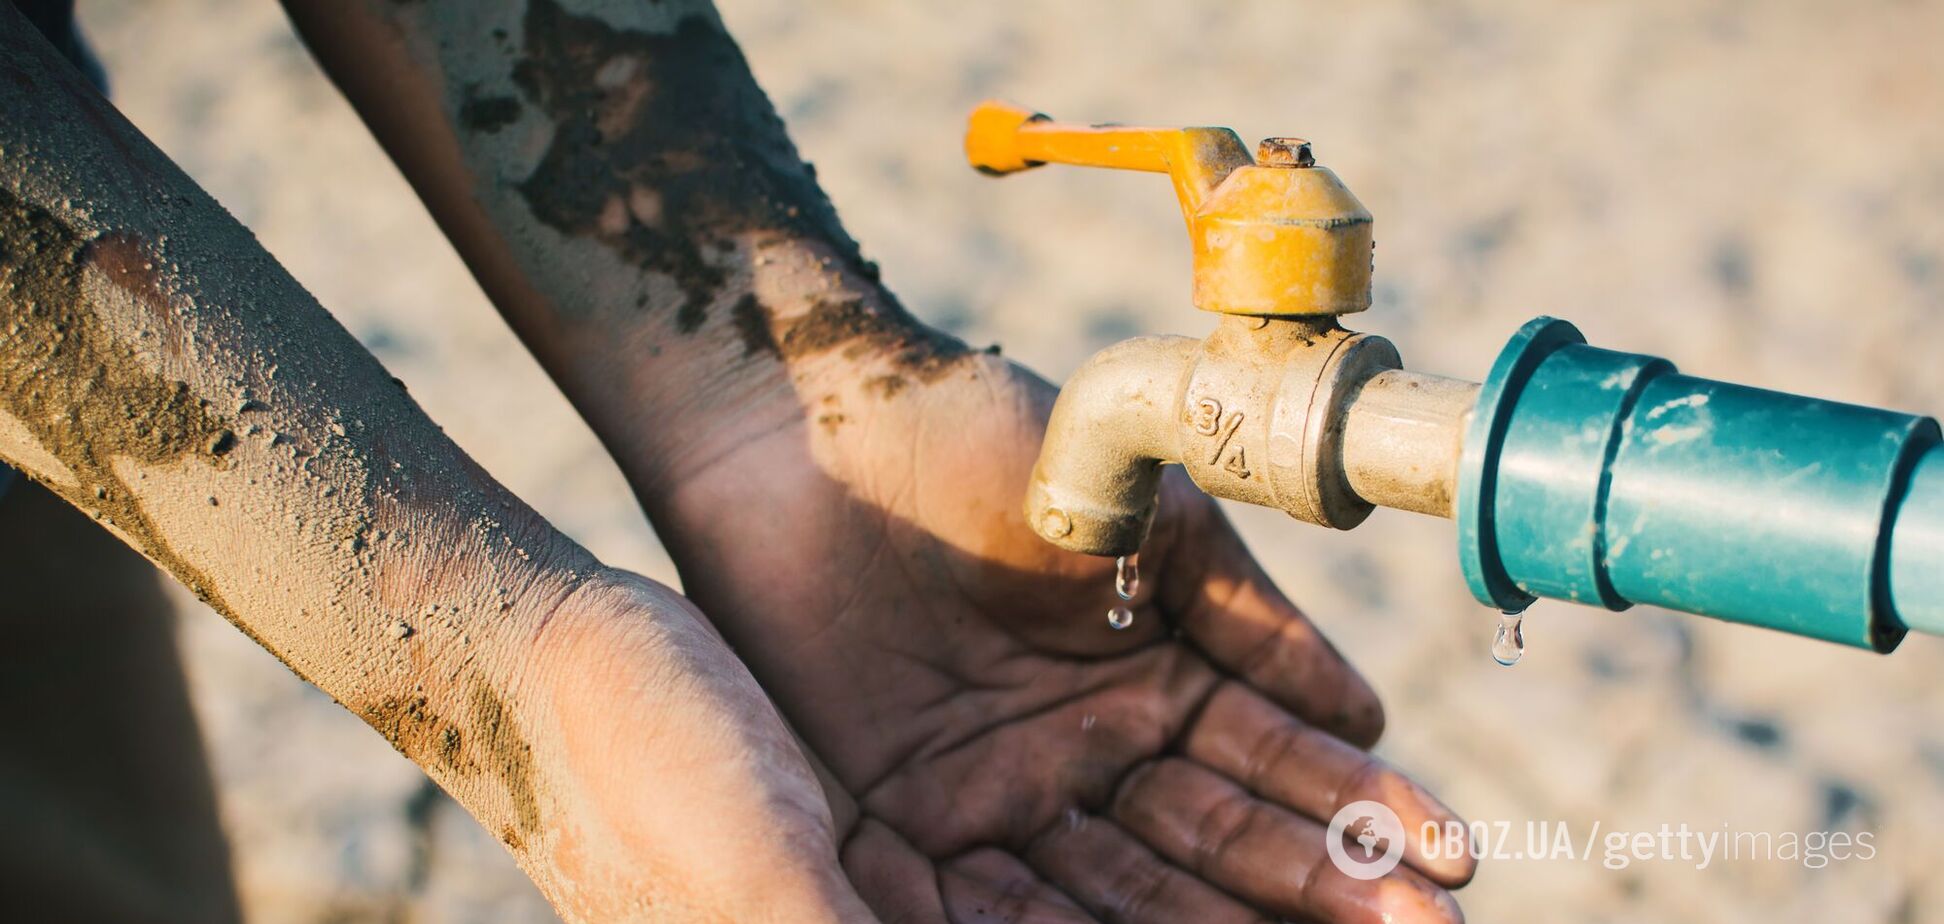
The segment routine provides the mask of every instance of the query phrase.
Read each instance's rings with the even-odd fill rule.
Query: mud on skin
[[[531,0],[523,23],[524,50],[511,75],[527,103],[548,117],[555,129],[545,156],[517,190],[537,218],[560,233],[600,241],[628,263],[671,278],[681,293],[673,321],[680,332],[695,333],[707,321],[711,305],[728,293],[737,268],[737,240],[754,239],[760,246],[799,239],[833,248],[843,271],[869,283],[869,297],[825,298],[786,323],[750,292],[733,302],[728,319],[749,357],[767,353],[787,361],[849,345],[882,354],[923,381],[932,380],[969,353],[960,341],[918,324],[877,282],[876,267],[865,260],[794,148],[733,40],[705,15],[687,15],[670,35],[618,29],[599,19],[572,15],[552,0]],[[508,108],[470,95],[461,105],[460,124],[471,131],[496,131]]]
[[[200,571],[174,555],[109,462],[114,455],[158,465],[189,455],[203,455],[220,467],[237,440],[228,420],[184,382],[165,379],[139,361],[132,347],[111,335],[84,300],[82,272],[91,265],[163,316],[157,280],[147,269],[141,242],[119,236],[85,237],[50,213],[0,186],[0,316],[7,324],[0,340],[0,404],[30,430],[37,442],[74,474],[76,483],[47,485],[69,501],[121,530],[205,601],[234,619]]]
[[[6,27],[18,14],[0,4],[0,257],[0,403],[27,458],[11,458],[71,503],[101,519],[296,672],[366,719],[400,750],[429,769],[515,847],[533,844],[543,816],[536,795],[547,786],[521,722],[487,670],[501,627],[526,618],[546,597],[526,597],[565,567],[591,568],[591,558],[514,500],[442,436],[373,360],[224,212],[60,62],[44,60]],[[392,641],[369,642],[366,632],[427,593],[428,584],[452,595],[459,617]],[[425,666],[460,656],[478,667],[449,685]],[[247,526],[206,513],[258,510]],[[508,587],[526,599],[518,614],[507,611]],[[227,558],[239,536],[253,547]],[[191,371],[169,372],[175,359],[191,364]]]
[[[522,106],[517,99],[507,96],[480,96],[477,85],[468,86],[465,98],[458,112],[459,120],[468,130],[487,133],[494,133],[518,120],[522,112]]]
[[[512,849],[521,849],[528,838],[540,833],[541,817],[532,749],[517,721],[506,708],[500,694],[483,678],[475,677],[465,683],[468,715],[464,728],[433,711],[426,696],[388,697],[356,711],[401,754],[428,768],[435,766],[465,779],[484,773],[504,785],[516,823],[502,828],[498,837]]]
[[[151,307],[153,315],[166,318],[169,310],[143,244],[125,235],[85,237],[51,214],[0,186],[0,339],[0,406],[27,426],[37,442],[75,475],[74,483],[48,485],[70,501],[120,529],[203,599],[240,625],[200,570],[175,556],[110,461],[123,456],[155,466],[196,454],[223,468],[238,441],[230,421],[184,382],[162,378],[136,356],[134,348],[105,329],[83,292],[83,272],[91,268]],[[464,731],[431,712],[426,696],[391,697],[357,711],[397,749],[416,760],[469,776],[485,772],[505,785],[518,827],[502,832],[517,841],[538,831],[540,820],[530,746],[495,690],[476,677],[467,688],[469,723]]]

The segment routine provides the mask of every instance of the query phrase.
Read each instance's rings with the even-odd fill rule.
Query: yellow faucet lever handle
[[[965,143],[968,160],[976,168],[991,175],[1002,175],[1052,163],[1169,173],[1186,217],[1192,217],[1212,189],[1238,167],[1254,163],[1247,149],[1232,129],[1212,127],[1164,128],[1059,123],[1039,113],[997,101],[986,101],[975,108],[969,118]]]
[[[964,142],[969,163],[987,174],[1002,175],[1053,163],[1159,172],[1170,175],[1186,222],[1194,263],[1193,302],[1198,308],[1219,313],[1252,316],[1340,315],[1370,307],[1371,215],[1330,170],[1316,165],[1307,141],[1297,138],[1265,138],[1255,160],[1232,129],[1211,127],[1165,128],[1062,124],[1027,109],[989,100],[973,109]]]

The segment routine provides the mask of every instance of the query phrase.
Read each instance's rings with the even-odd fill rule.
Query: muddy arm
[[[659,487],[763,433],[824,414],[833,392],[875,390],[878,395],[927,379],[964,352],[962,344],[916,323],[877,282],[876,268],[861,256],[707,0],[560,2],[556,0],[434,0],[410,5],[371,0],[284,0],[300,32],[423,197],[501,311],[613,450],[653,513]]]
[[[425,416],[404,390],[228,215],[77,75],[10,7],[0,3],[0,456],[101,522],[416,760],[511,849],[570,920],[620,920],[652,896],[667,907],[712,900],[699,886],[678,897],[667,890],[684,875],[643,854],[660,846],[640,821],[704,807],[720,822],[731,855],[761,849],[731,836],[756,832],[792,844],[791,825],[829,826],[820,794],[759,689],[698,616],[671,591],[605,568],[484,473]],[[718,765],[706,786],[659,775],[668,763]],[[707,857],[711,841],[687,825],[681,854]],[[749,865],[766,870],[824,862],[754,856]],[[827,898],[834,873],[804,872]],[[739,867],[712,866],[727,882]]]
[[[413,712],[465,713],[458,693],[428,679],[465,675],[494,690],[514,682],[498,652],[597,564],[482,472],[426,418],[405,392],[238,224],[26,29],[1,8],[0,73],[0,456],[89,513],[285,661],[438,772],[413,727]],[[482,793],[473,810],[514,821],[513,806]]]

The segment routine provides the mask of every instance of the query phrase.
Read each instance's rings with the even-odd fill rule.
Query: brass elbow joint
[[[1186,378],[1196,362],[1200,343],[1186,337],[1152,336],[1125,340],[1098,353],[1072,375],[1057,399],[1030,483],[1026,503],[1028,521],[1039,535],[1062,548],[1091,554],[1115,556],[1134,553],[1147,534],[1155,515],[1160,466],[1180,459],[1179,407]]]

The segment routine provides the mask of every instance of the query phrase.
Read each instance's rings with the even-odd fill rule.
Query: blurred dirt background
[[[1935,2],[1297,3],[1098,0],[1052,4],[723,0],[724,15],[848,223],[910,305],[929,320],[1060,378],[1095,349],[1138,331],[1203,332],[1211,322],[1188,307],[1186,242],[1167,185],[1154,177],[1050,169],[999,183],[973,174],[959,159],[960,118],[975,100],[998,94],[1071,119],[1232,125],[1245,135],[1303,134],[1377,215],[1377,306],[1356,324],[1392,336],[1414,368],[1477,378],[1516,325],[1541,312],[1575,319],[1598,345],[1664,354],[1694,372],[1902,409],[1944,411],[1944,54],[1944,4]],[[1813,869],[1785,861],[1692,864],[1534,861],[1489,863],[1462,897],[1473,921],[1943,921],[1944,641],[1915,637],[1890,659],[1649,610],[1619,615],[1542,603],[1528,620],[1529,656],[1513,670],[1497,667],[1486,651],[1496,618],[1462,591],[1449,524],[1385,510],[1356,532],[1336,535],[1256,510],[1235,510],[1257,553],[1387,696],[1392,728],[1381,752],[1436,787],[1470,818],[1511,821],[1562,820],[1575,830],[1845,830],[1874,832],[1875,858]],[[109,68],[116,103],[261,237],[483,465],[609,561],[672,582],[674,573],[597,443],[498,319],[399,177],[307,56],[271,0],[81,0],[83,21]],[[375,735],[184,595],[180,626],[249,914],[257,923],[542,921],[552,916],[500,849]]]

